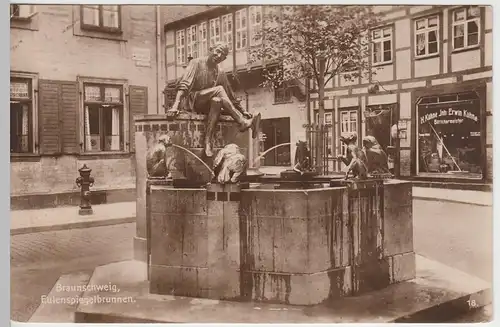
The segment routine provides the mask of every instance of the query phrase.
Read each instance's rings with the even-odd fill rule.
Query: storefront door
[[[262,122],[262,131],[265,136],[262,152],[267,150],[277,145],[290,142],[290,118],[286,117],[287,118],[263,119]],[[290,145],[285,145],[270,151],[264,158],[264,166],[287,166],[291,165]]]
[[[367,106],[367,113],[365,114],[366,120],[366,135],[370,135],[375,137],[384,150],[386,152],[388,147],[393,145],[394,141],[391,137],[391,127],[397,123],[397,112],[395,103],[387,105]]]
[[[386,105],[367,106],[365,114],[366,124],[366,135],[374,136],[388,156],[388,163],[390,171],[394,174],[397,167],[397,143],[391,134],[394,125],[397,124],[398,116],[397,104],[388,104]]]

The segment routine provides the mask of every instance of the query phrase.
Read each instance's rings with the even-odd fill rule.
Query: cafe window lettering
[[[482,171],[480,107],[478,96],[474,91],[465,93],[422,98],[418,103],[418,171],[420,175],[430,174],[435,175],[440,173],[444,177],[458,176],[464,178],[482,178]]]

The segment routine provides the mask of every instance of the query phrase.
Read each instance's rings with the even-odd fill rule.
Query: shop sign
[[[446,109],[442,109],[438,112],[426,113],[420,117],[420,125],[433,120],[435,125],[458,124],[463,124],[464,118],[472,120],[478,123],[479,119],[478,116],[470,111],[466,109],[459,109],[450,108]]]

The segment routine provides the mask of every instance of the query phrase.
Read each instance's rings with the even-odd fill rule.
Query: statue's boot
[[[255,115],[250,119],[246,119],[241,112],[236,109],[231,109],[227,111],[233,119],[239,124],[239,131],[242,132],[247,131],[250,127],[252,130],[252,138],[254,139],[257,137],[260,130],[261,114],[259,113]]]

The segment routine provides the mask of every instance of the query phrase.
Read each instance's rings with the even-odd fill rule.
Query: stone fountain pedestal
[[[389,322],[436,322],[468,311],[471,299],[479,307],[491,303],[491,285],[474,277],[416,255],[413,248],[412,198],[411,182],[373,180],[309,189],[277,189],[272,185],[212,185],[206,189],[175,189],[171,186],[152,182],[149,195],[149,239],[150,262],[129,261],[111,264],[97,268],[89,284],[116,284],[120,290],[118,295],[131,301],[119,303],[104,302],[78,306],[75,316],[75,322],[260,323],[322,323],[351,322],[366,323]],[[83,296],[106,298],[119,296],[108,291],[89,290]]]
[[[415,255],[413,247],[412,200],[411,183],[400,181],[385,184],[381,179],[371,181],[347,182],[347,186],[310,189],[267,189],[256,186],[242,188],[238,185],[211,185],[206,189],[176,189],[161,185],[152,185],[150,193],[150,255],[150,289],[151,293],[219,299],[229,299],[299,305],[313,305],[334,299],[384,288],[391,284],[415,278]]]
[[[172,143],[179,145],[191,151],[210,165],[210,161],[203,157],[203,142],[205,134],[206,115],[183,112],[172,120],[167,118],[166,114],[135,116],[136,184],[137,207],[136,212],[136,235],[134,239],[134,258],[145,262],[147,258],[146,221],[146,195],[148,187],[148,175],[146,165],[146,157],[148,150],[154,146],[161,135],[169,135]],[[192,156],[179,149],[171,147],[167,150],[173,160],[168,163],[175,184],[184,184],[188,181],[194,185],[201,185],[210,181],[210,174],[204,165]],[[248,156],[248,146],[249,132],[239,133],[237,123],[229,116],[222,115],[219,120],[219,124],[214,136],[214,149],[215,153],[229,143],[225,140],[229,140],[241,147],[242,153]]]

